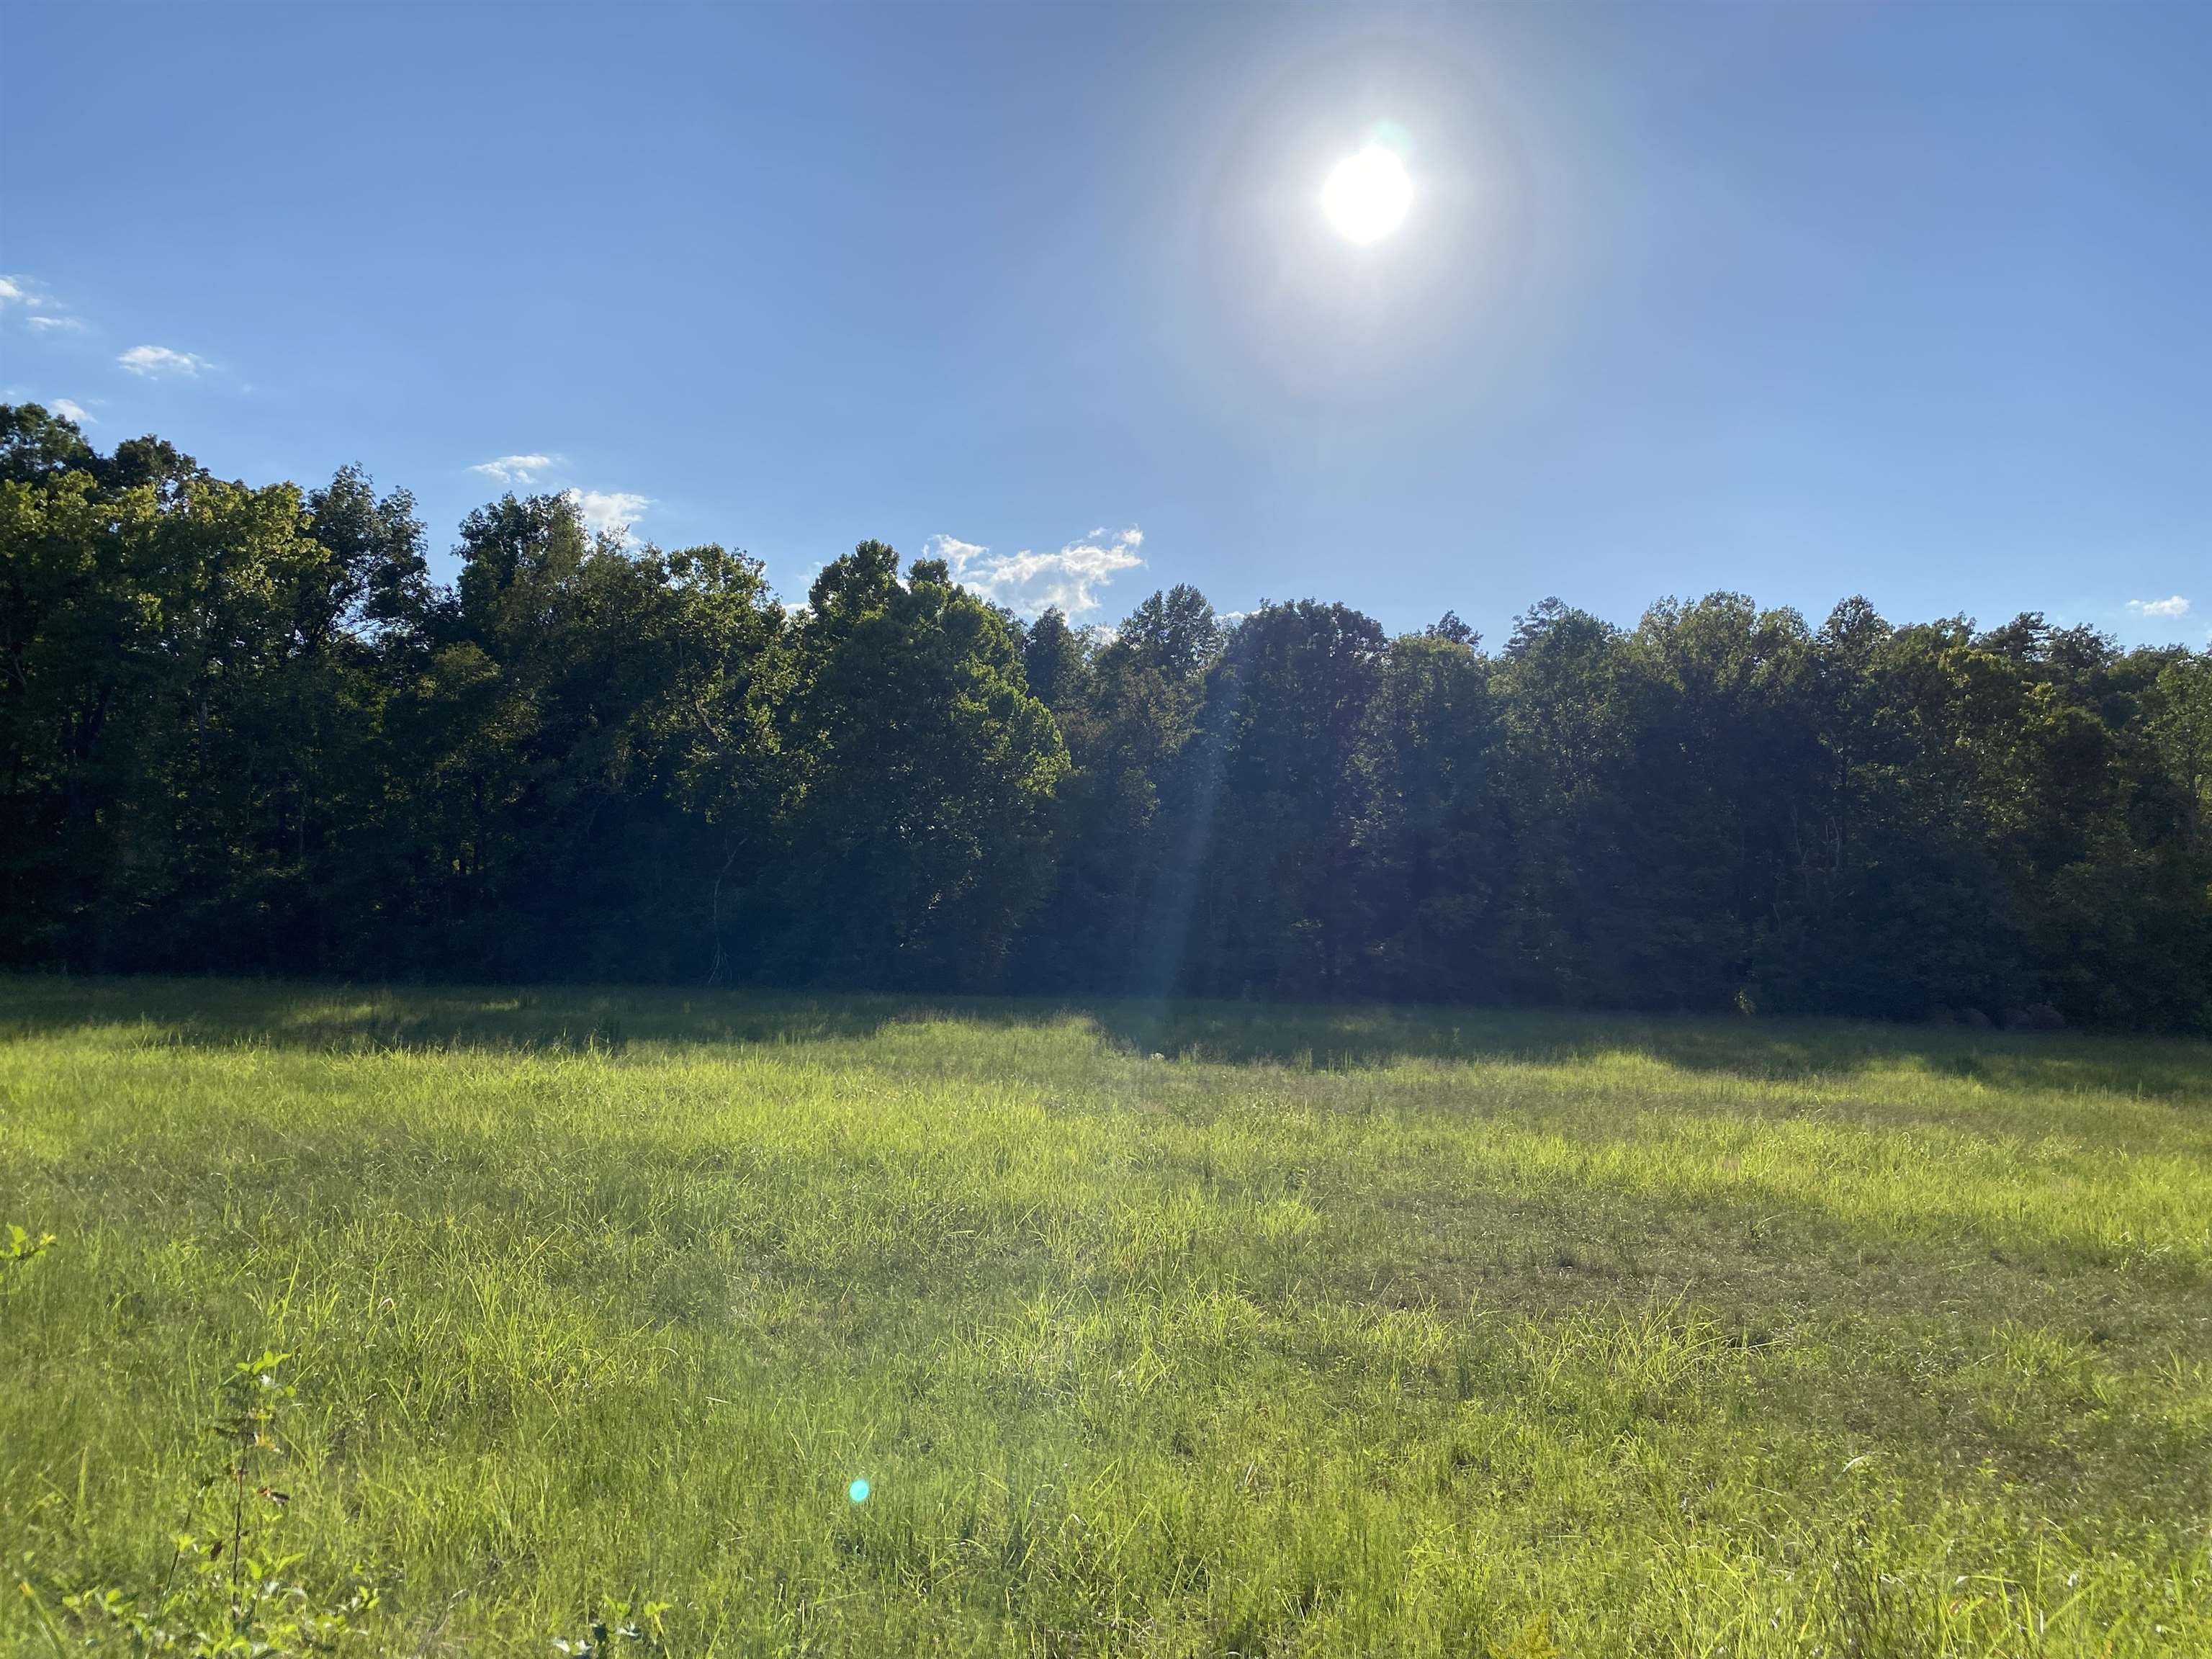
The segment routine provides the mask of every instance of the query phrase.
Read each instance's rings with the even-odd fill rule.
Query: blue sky
[[[348,460],[418,495],[436,549],[499,481],[570,489],[664,545],[715,538],[760,555],[785,592],[863,536],[951,550],[980,585],[1021,605],[1059,596],[1112,621],[1154,586],[1191,580],[1229,611],[1270,598],[1340,598],[1401,629],[1453,608],[1492,636],[1551,592],[1626,623],[1654,597],[1732,588],[1814,614],[1858,591],[1897,619],[2039,609],[2136,641],[2206,640],[2212,592],[2212,8],[2201,5],[1323,8],[94,7],[14,3],[0,27],[0,387],[86,411],[95,441],[156,430],[227,476],[318,481]],[[1417,193],[1401,228],[1364,248],[1335,235],[1317,206],[1322,177],[1392,122]]]

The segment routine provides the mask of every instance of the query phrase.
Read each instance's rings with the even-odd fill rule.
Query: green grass
[[[1595,1017],[842,1000],[0,979],[0,1218],[58,1242],[0,1273],[0,1649],[52,1653],[96,1631],[61,1603],[74,1590],[160,1591],[179,1530],[222,1536],[234,1488],[201,1492],[234,1362],[289,1351],[270,1469],[290,1498],[245,1505],[249,1548],[287,1556],[310,1607],[373,1583],[356,1652],[550,1654],[618,1601],[641,1632],[611,1650],[727,1654],[2176,1654],[2212,1653],[2212,1048],[2106,1038]]]

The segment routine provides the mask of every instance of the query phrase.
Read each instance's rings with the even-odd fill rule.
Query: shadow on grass
[[[1772,1020],[1564,1011],[945,997],[572,987],[374,987],[303,981],[0,975],[0,1040],[102,1027],[137,1029],[150,1041],[184,1045],[258,1044],[344,1053],[392,1048],[619,1052],[633,1045],[800,1044],[863,1041],[893,1027],[936,1021],[1013,1030],[1085,1021],[1114,1048],[1222,1063],[1353,1069],[1408,1060],[1515,1060],[1564,1065],[1619,1055],[1643,1056],[1680,1069],[1781,1081],[1898,1068],[1976,1079],[2002,1088],[2105,1091],[2212,1100],[2212,1045],[2200,1041],[2082,1033],[2014,1034],[1827,1019]]]
[[[1975,1079],[2004,1089],[2094,1090],[2212,1100],[2212,1044],[2191,1039],[2087,1033],[2008,1033],[1826,1018],[1771,1019],[1605,1012],[1367,1006],[1289,1006],[1215,1002],[1163,1005],[1103,1004],[1085,1008],[1106,1030],[1139,1049],[1241,1063],[1263,1060],[1334,1067],[1381,1065],[1413,1057],[1449,1061],[1507,1059],[1561,1066],[1620,1055],[1644,1056],[1676,1068],[1778,1082],[1899,1068]]]
[[[365,1051],[386,1048],[618,1051],[633,1044],[793,1043],[864,1038],[923,1013],[921,1004],[895,997],[570,987],[374,986],[304,981],[0,975],[0,1038],[106,1026],[143,1027],[152,1040],[189,1045],[260,1044],[318,1050]]]

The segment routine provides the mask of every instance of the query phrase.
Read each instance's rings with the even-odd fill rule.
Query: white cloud
[[[624,534],[653,504],[653,498],[632,492],[596,490],[570,486],[560,487],[560,493],[574,504],[586,526],[593,531]],[[469,470],[508,486],[556,486],[557,475],[568,470],[563,456],[551,453],[532,453],[506,455],[471,466]]]
[[[142,344],[130,349],[118,357],[118,364],[132,373],[149,377],[168,374],[195,375],[211,366],[206,360],[191,353],[180,352],[164,346]]]
[[[537,481],[538,475],[559,464],[560,457],[540,453],[503,456],[490,461],[472,465],[470,470],[489,477],[502,483],[528,484]]]
[[[964,580],[971,586],[981,585],[967,574],[970,566],[988,556],[988,549],[978,544],[969,544],[948,535],[939,534],[928,538],[924,546],[924,556],[942,558],[948,563],[956,579]]]
[[[628,492],[605,492],[570,488],[562,493],[576,506],[586,525],[595,531],[626,534],[630,527],[652,505],[651,498]]]
[[[53,412],[81,426],[96,423],[96,417],[93,416],[80,404],[69,398],[54,398],[49,406]]]
[[[2166,599],[2148,601],[2130,600],[2126,609],[2143,617],[2180,617],[2189,614],[2191,608],[2191,602],[2185,597],[2177,594]]]
[[[1120,573],[1144,565],[1138,551],[1143,542],[1142,532],[1134,526],[1115,532],[1101,526],[1085,539],[1063,545],[1057,552],[1041,553],[1026,549],[1011,556],[993,556],[988,548],[943,535],[932,537],[924,550],[927,556],[945,559],[957,581],[989,600],[1031,617],[1055,605],[1072,618],[1098,608],[1097,591]]]
[[[28,326],[38,331],[81,331],[86,325],[80,320],[66,314],[66,311],[40,283],[27,276],[16,274],[0,276],[0,308],[18,305],[28,307],[32,313],[23,319]]]

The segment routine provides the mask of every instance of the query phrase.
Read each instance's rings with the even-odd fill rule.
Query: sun
[[[1376,241],[1396,228],[1406,216],[1413,192],[1412,181],[1398,153],[1376,143],[1340,162],[1328,175],[1320,196],[1323,211],[1334,228],[1351,241],[1363,245]]]

